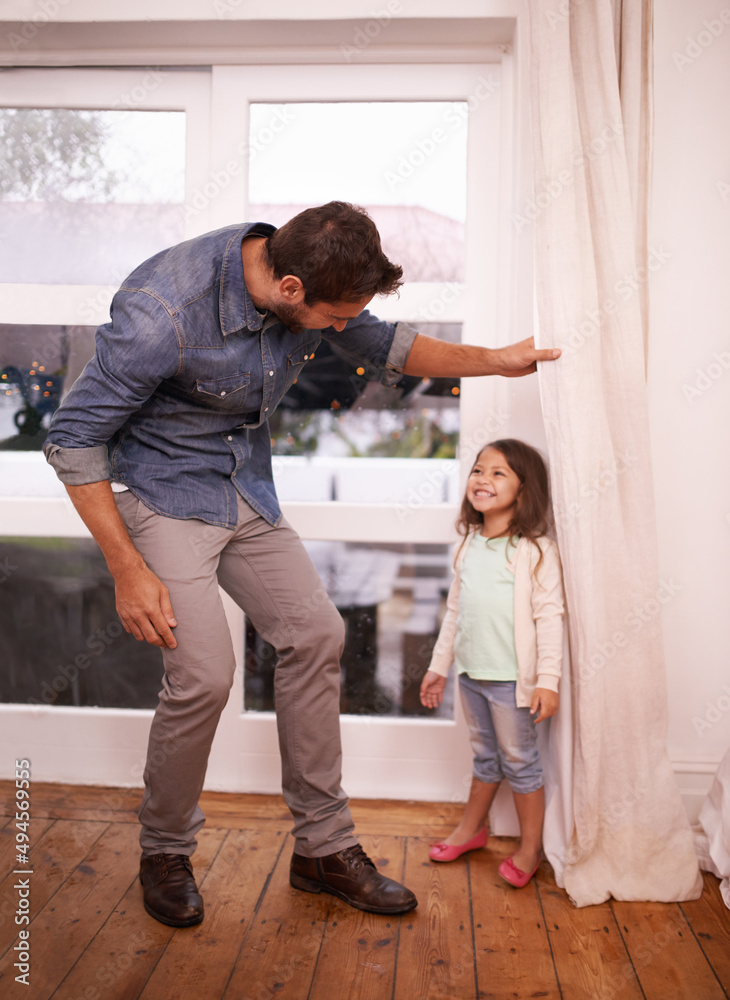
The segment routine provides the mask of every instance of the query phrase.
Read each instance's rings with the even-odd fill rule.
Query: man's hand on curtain
[[[516,377],[526,375],[536,370],[536,361],[552,361],[561,355],[558,348],[535,350],[533,337],[503,348],[493,349],[465,344],[455,344],[417,333],[402,370],[404,374],[425,377],[463,377],[493,375]]]
[[[558,349],[535,349],[534,338],[529,338],[515,344],[493,351],[494,374],[498,374],[506,377],[516,377],[525,375],[536,371],[536,361],[548,361],[557,359],[562,352]]]

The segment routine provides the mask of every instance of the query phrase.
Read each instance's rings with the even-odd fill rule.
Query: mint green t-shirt
[[[514,543],[507,552],[508,539],[504,537],[489,539],[477,533],[472,536],[461,564],[458,625],[454,654],[457,671],[479,680],[515,681],[517,677],[517,662],[514,638],[514,574],[508,567],[508,559],[514,555]]]

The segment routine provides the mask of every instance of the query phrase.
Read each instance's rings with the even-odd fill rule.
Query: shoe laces
[[[356,844],[341,851],[340,855],[347,863],[351,863],[356,867],[363,867],[367,864],[375,869],[376,866],[362,848],[360,844]]]
[[[185,855],[164,855],[165,860],[164,862],[167,875],[180,871],[183,871],[192,876],[193,873],[192,864],[189,857]]]

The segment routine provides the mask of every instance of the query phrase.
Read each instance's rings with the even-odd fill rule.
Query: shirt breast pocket
[[[202,402],[217,409],[239,411],[245,408],[245,404],[250,382],[250,373],[246,372],[215,379],[196,379],[194,395]]]
[[[306,363],[310,360],[314,358],[314,352],[320,341],[319,337],[317,340],[303,346],[298,346],[296,350],[287,355],[287,366],[286,383],[287,389],[294,382]]]

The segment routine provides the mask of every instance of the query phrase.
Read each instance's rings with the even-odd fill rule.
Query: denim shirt
[[[275,228],[264,224],[225,227],[156,254],[130,274],[112,300],[111,321],[97,330],[95,353],[56,412],[43,451],[63,483],[74,486],[108,479],[126,485],[146,506],[165,516],[197,519],[234,529],[237,520],[237,492],[273,526],[282,518],[272,476],[269,417],[324,338],[333,340],[366,371],[364,377],[393,385],[399,378],[417,331],[405,324],[386,324],[365,310],[339,333],[332,328],[292,333],[273,313],[261,314],[254,306],[244,282],[241,242],[247,234],[269,236]]]

